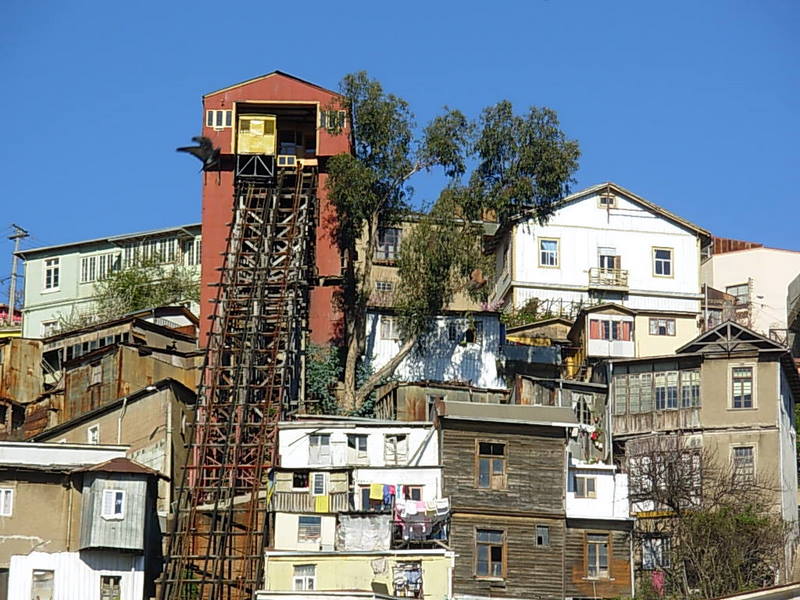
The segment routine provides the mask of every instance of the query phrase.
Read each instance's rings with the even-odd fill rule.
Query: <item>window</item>
[[[399,322],[397,318],[392,316],[382,315],[380,317],[380,336],[382,340],[400,340]]]
[[[475,576],[480,577],[503,578],[505,574],[505,548],[506,544],[505,531],[501,530],[481,529],[476,529],[476,549]]]
[[[232,126],[232,110],[207,110],[206,115],[206,126],[216,129],[229,128]]]
[[[614,415],[622,415],[626,413],[626,404],[628,389],[628,380],[626,376],[623,375],[614,377]]]
[[[92,444],[100,444],[99,437],[100,431],[99,424],[91,425],[87,430],[87,443]]]
[[[503,443],[478,441],[477,472],[477,487],[485,489],[506,489],[506,444]]]
[[[384,460],[386,465],[401,465],[406,463],[407,459],[408,449],[407,436],[404,434],[386,434],[384,438]]]
[[[90,385],[93,385],[102,383],[102,363],[91,364],[90,383]]]
[[[100,579],[100,600],[121,600],[121,576],[102,575]]]
[[[642,373],[640,376],[640,384],[639,388],[640,398],[640,412],[646,413],[654,411],[653,382],[653,377],[652,373]]]
[[[606,192],[598,195],[598,207],[603,208],[612,208],[616,207],[616,198],[613,194]]]
[[[320,540],[321,534],[321,516],[298,516],[298,542],[316,542]]]
[[[311,591],[315,589],[315,565],[295,565],[293,571],[293,590],[298,591]]]
[[[325,465],[330,464],[331,460],[330,445],[330,434],[309,434],[309,460],[310,464],[321,465]]]
[[[649,318],[649,331],[651,335],[668,336],[675,336],[675,319]]]
[[[298,471],[293,473],[293,483],[292,485],[293,489],[308,489],[309,485],[309,472],[302,472]]]
[[[314,473],[312,480],[313,480],[312,495],[317,496],[321,496],[327,494],[327,480],[326,473]]]
[[[346,112],[342,110],[320,110],[320,127],[332,132],[338,132],[345,126],[346,118]]]
[[[750,299],[750,293],[749,284],[745,283],[744,284],[740,284],[726,287],[726,293],[735,296],[735,304],[748,304]]]
[[[662,537],[651,537],[649,538],[644,538],[642,542],[642,568],[645,570],[651,570],[667,568],[670,566],[669,561],[669,539]]]
[[[472,323],[467,329],[464,336],[464,343],[469,344],[481,344],[483,337],[483,321],[476,321]]]
[[[673,249],[663,248],[653,248],[653,271],[655,276],[664,277],[673,277],[672,257]]]
[[[588,578],[609,578],[608,564],[609,536],[606,534],[587,534],[586,539],[587,571]]]
[[[185,241],[183,251],[185,264],[188,266],[192,266],[200,264],[201,260],[201,238],[196,238],[196,239]]]
[[[753,408],[753,367],[734,367],[732,370],[732,408]]]
[[[669,372],[662,372],[654,374],[656,410],[675,409],[678,407],[677,401],[678,383],[678,371],[671,371]]]
[[[629,411],[632,415],[640,412],[640,378],[638,374],[633,374],[628,376],[628,389]]]
[[[368,436],[365,434],[347,434],[347,440],[348,448],[352,449],[358,452],[362,452],[366,453],[367,449],[367,444]]]
[[[387,227],[385,228],[380,228],[378,232],[378,239],[374,257],[375,260],[394,261],[398,257],[401,239],[401,231],[399,228]]]
[[[574,477],[574,482],[575,498],[596,498],[596,479],[594,476],[576,475]]]
[[[549,526],[536,525],[536,546],[549,546]]]
[[[86,283],[93,282],[105,278],[109,273],[118,269],[118,257],[113,254],[105,254],[85,257],[81,258],[80,277],[80,283]]]
[[[58,320],[50,320],[48,321],[43,321],[41,324],[41,333],[42,337],[48,337],[56,334],[59,328]]]
[[[52,570],[45,570],[35,569],[32,571],[31,584],[31,600],[53,600],[54,596],[54,576],[55,572]]]
[[[421,501],[423,496],[423,486],[417,485],[404,485],[404,491],[405,499],[410,500]]]
[[[734,478],[738,483],[751,483],[754,479],[754,450],[753,446],[737,446],[732,448],[732,455]]]
[[[693,370],[689,371],[681,371],[680,375],[681,379],[681,408],[700,407],[700,375],[699,370]]]
[[[120,519],[124,518],[125,499],[125,493],[123,490],[105,489],[103,493],[101,516],[106,519]]]
[[[621,257],[617,253],[615,248],[607,247],[598,247],[599,267],[603,270],[612,270],[621,268]]]
[[[377,292],[382,293],[388,293],[392,292],[394,288],[394,283],[387,281],[379,281],[381,280],[375,282],[375,288]]]
[[[7,517],[12,516],[13,510],[13,489],[9,488],[0,488],[0,516]]]
[[[44,284],[43,286],[45,290],[56,290],[59,288],[60,280],[60,258],[52,258],[44,260]]]
[[[539,266],[542,267],[558,268],[559,264],[559,239],[554,239],[540,238],[539,243]]]
[[[448,340],[451,342],[455,342],[459,341],[460,336],[460,332],[459,327],[457,323],[452,322],[448,324]]]
[[[589,339],[613,341],[631,341],[632,337],[632,327],[633,323],[630,321],[623,321],[600,319],[590,319],[589,324]]]

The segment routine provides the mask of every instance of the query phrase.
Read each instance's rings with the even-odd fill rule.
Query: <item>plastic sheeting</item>
[[[373,551],[390,549],[392,530],[391,514],[360,515],[340,514],[336,538],[336,549],[342,551]]]

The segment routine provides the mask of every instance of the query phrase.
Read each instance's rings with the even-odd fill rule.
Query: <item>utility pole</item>
[[[28,232],[15,224],[11,224],[15,231],[8,239],[14,241],[14,250],[12,256],[12,265],[10,286],[8,308],[8,313],[9,325],[13,324],[14,319],[17,270],[17,253],[19,249],[20,240],[29,236]]]

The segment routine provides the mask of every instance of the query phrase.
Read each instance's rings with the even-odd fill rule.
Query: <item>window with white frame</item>
[[[103,370],[102,367],[102,363],[91,364],[90,385],[93,385],[102,383],[102,374]]]
[[[596,498],[596,477],[592,476],[575,474],[574,477],[574,489],[576,498]]]
[[[104,519],[120,519],[124,518],[125,510],[125,490],[107,489],[103,491],[101,515]]]
[[[230,128],[232,125],[232,110],[206,110],[206,126],[216,129]]]
[[[309,434],[309,463],[313,465],[329,465],[331,461],[330,440],[330,434]]]
[[[681,408],[700,407],[700,374],[699,370],[685,370],[680,372],[681,398]]]
[[[731,376],[732,382],[732,399],[731,406],[736,409],[743,408],[753,408],[753,367],[748,366],[746,367],[736,367],[732,368]]]
[[[649,329],[650,335],[669,336],[675,336],[675,319],[669,318],[649,318]]]
[[[655,276],[662,277],[673,277],[673,250],[669,248],[653,248],[653,272]]]
[[[557,268],[559,265],[559,239],[539,238],[539,266],[546,267]]]
[[[754,451],[754,446],[734,446],[731,450],[732,455],[733,471],[735,480],[740,483],[751,483],[754,479],[755,474]]]
[[[608,561],[609,551],[609,538],[608,534],[587,534],[586,538],[587,574],[588,578],[609,578],[609,565]]]
[[[327,473],[312,473],[312,486],[311,491],[312,495],[317,496],[322,496],[327,494]]]
[[[43,282],[43,288],[46,290],[55,290],[59,289],[60,281],[60,258],[52,258],[48,259],[45,259],[44,263]]]
[[[346,118],[346,113],[344,110],[328,109],[326,110],[320,110],[319,114],[320,128],[324,128],[330,132],[339,132],[345,126]]]
[[[375,282],[375,288],[377,292],[382,293],[386,293],[394,291],[394,284],[389,281],[385,281],[379,280]]]
[[[184,263],[188,266],[192,266],[200,264],[201,260],[201,240],[199,237],[194,239],[183,241],[183,247]]]
[[[119,257],[112,253],[108,253],[92,256],[82,257],[80,265],[80,283],[89,283],[104,279],[110,273],[118,269]]]
[[[7,517],[12,516],[13,510],[13,498],[14,490],[11,488],[0,488],[0,516]]]
[[[348,462],[353,463],[359,463],[367,461],[368,457],[367,452],[368,435],[364,434],[347,434],[348,458]]]
[[[536,546],[549,546],[549,538],[550,530],[549,526],[537,525],[536,528]]]
[[[665,537],[647,537],[642,540],[642,569],[647,570],[663,569],[670,567],[669,554],[669,539]]]
[[[311,591],[316,588],[315,581],[315,565],[311,564],[309,565],[295,565],[293,569],[294,570],[293,579],[293,591]]]
[[[96,445],[99,444],[99,440],[100,430],[99,424],[91,425],[87,430],[87,443]]]
[[[57,320],[50,320],[46,321],[41,321],[41,337],[48,337],[56,334],[59,328],[59,324]]]
[[[380,315],[380,336],[382,340],[400,340],[399,319],[393,316],[385,315]]]
[[[613,270],[621,268],[621,258],[617,253],[616,249],[612,247],[599,247],[598,250],[599,267],[603,270]]]

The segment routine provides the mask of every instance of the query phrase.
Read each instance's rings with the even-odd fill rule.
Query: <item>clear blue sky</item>
[[[800,249],[797,232],[800,46],[800,3],[795,0],[643,2],[639,0],[534,0],[514,2],[314,2],[100,1],[40,2],[5,0],[0,9],[0,66],[2,71],[0,169],[2,175],[0,281],[10,273],[10,223],[15,222],[32,232],[24,248],[200,221],[200,178],[197,161],[174,151],[201,129],[201,94],[277,69],[334,89],[344,73],[364,69],[410,103],[422,124],[446,104],[476,115],[482,107],[507,97],[521,109],[534,103],[556,109],[567,134],[579,141],[583,152],[575,190],[609,179],[723,236],[760,241],[769,245]],[[430,178],[415,185],[422,199],[435,193]]]

